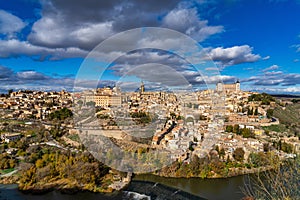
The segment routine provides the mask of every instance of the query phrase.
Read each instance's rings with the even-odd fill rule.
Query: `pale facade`
[[[99,88],[96,90],[96,94],[89,94],[85,96],[85,102],[95,102],[95,106],[105,107],[114,106],[121,106],[122,100],[122,98],[120,94],[116,94],[118,93],[112,91],[112,89],[108,88]]]
[[[217,83],[216,88],[217,91],[220,92],[224,91],[227,92],[239,92],[240,90],[240,82],[238,81],[232,84],[228,84],[220,83],[222,82]]]

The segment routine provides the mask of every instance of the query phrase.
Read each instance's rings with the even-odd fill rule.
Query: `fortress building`
[[[219,92],[225,91],[226,92],[239,92],[240,90],[240,83],[238,80],[234,83],[232,84],[228,84],[220,83],[222,82],[217,83],[216,87],[216,91]]]

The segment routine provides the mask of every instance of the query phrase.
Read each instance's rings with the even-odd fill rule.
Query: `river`
[[[153,200],[164,199],[162,200],[171,199],[180,199],[184,200],[197,199],[222,200],[227,199],[236,200],[240,200],[243,196],[240,190],[240,188],[244,183],[245,176],[241,176],[224,179],[220,179],[180,178],[167,178],[151,175],[137,175],[126,189],[122,192],[117,192],[110,195],[90,193],[88,192],[81,192],[74,194],[63,194],[57,191],[53,191],[42,195],[25,194],[19,191],[18,190],[16,185],[0,185],[0,200],[78,200],[90,200],[94,199],[105,200],[123,200],[132,199]]]
[[[222,200],[226,199],[235,200],[239,200],[244,196],[241,191],[241,188],[244,184],[244,182],[248,175],[238,176],[229,178],[219,179],[212,179],[190,178],[166,178],[148,174],[135,176],[133,180],[140,180],[149,181],[162,184],[170,187],[179,189],[197,196],[205,198],[211,200]]]

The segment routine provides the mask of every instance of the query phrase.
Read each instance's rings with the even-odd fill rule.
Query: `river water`
[[[74,194],[63,194],[57,191],[53,191],[42,195],[25,194],[19,191],[18,190],[16,185],[0,185],[0,200],[78,200],[92,200],[96,199],[103,200],[126,200],[130,199],[145,200],[160,200],[158,199],[166,200],[168,199],[173,200],[177,199],[188,200],[196,199],[223,200],[225,199],[236,200],[242,199],[243,195],[240,190],[240,188],[244,183],[245,176],[241,176],[224,179],[220,179],[180,178],[165,178],[152,175],[139,175],[134,177],[134,178],[130,185],[122,192],[117,192],[110,195],[98,194],[86,192],[81,192]]]
[[[248,176],[248,175],[234,177],[221,179],[212,179],[190,178],[166,178],[148,174],[145,175],[141,175],[135,176],[133,180],[140,180],[149,181],[162,184],[168,186],[179,189],[197,196],[205,198],[211,200],[228,200],[226,199],[235,200],[239,200],[244,196],[240,188],[244,186],[245,180]]]

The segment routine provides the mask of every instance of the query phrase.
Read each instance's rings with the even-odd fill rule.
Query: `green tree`
[[[83,105],[83,101],[82,100],[78,100],[77,103],[80,107],[81,106]]]
[[[198,175],[200,172],[200,160],[198,156],[197,155],[193,155],[193,156],[190,163],[190,168],[192,172],[194,175]]]
[[[270,146],[269,143],[263,143],[263,148],[264,152],[268,152],[270,150]]]
[[[89,102],[88,103],[87,101],[86,106],[92,107],[95,107],[95,102],[91,101]]]
[[[253,115],[253,108],[248,108],[247,116],[248,115]]]
[[[273,111],[275,110],[271,109],[268,109],[267,112],[267,118],[271,118],[273,115]]]
[[[253,132],[249,129],[247,128],[243,128],[241,131],[242,136],[245,138],[255,138],[255,136]]]
[[[64,109],[57,110],[51,113],[50,112],[49,119],[52,120],[56,119],[59,120],[64,120],[68,118],[73,116],[73,114],[71,110],[67,108],[62,108]]]
[[[252,95],[248,97],[248,101],[261,101],[262,103],[262,105],[269,105],[271,101],[275,101],[275,100],[271,95],[264,93],[260,94],[252,94]]]
[[[226,132],[233,132],[233,130],[234,130],[232,125],[227,125],[226,128]]]
[[[244,160],[244,154],[245,154],[244,150],[240,147],[238,148],[236,148],[233,153],[233,156],[235,160],[240,161],[240,162]]]
[[[293,146],[294,145],[285,142],[281,143],[281,150],[287,153],[292,153],[293,151]]]
[[[239,134],[240,129],[239,131],[239,125],[237,124],[236,123],[233,127],[233,133]]]
[[[258,114],[258,108],[256,108],[254,112],[254,115],[257,116]]]
[[[220,158],[224,159],[225,153],[225,152],[224,148],[221,148],[219,152],[219,154]]]

